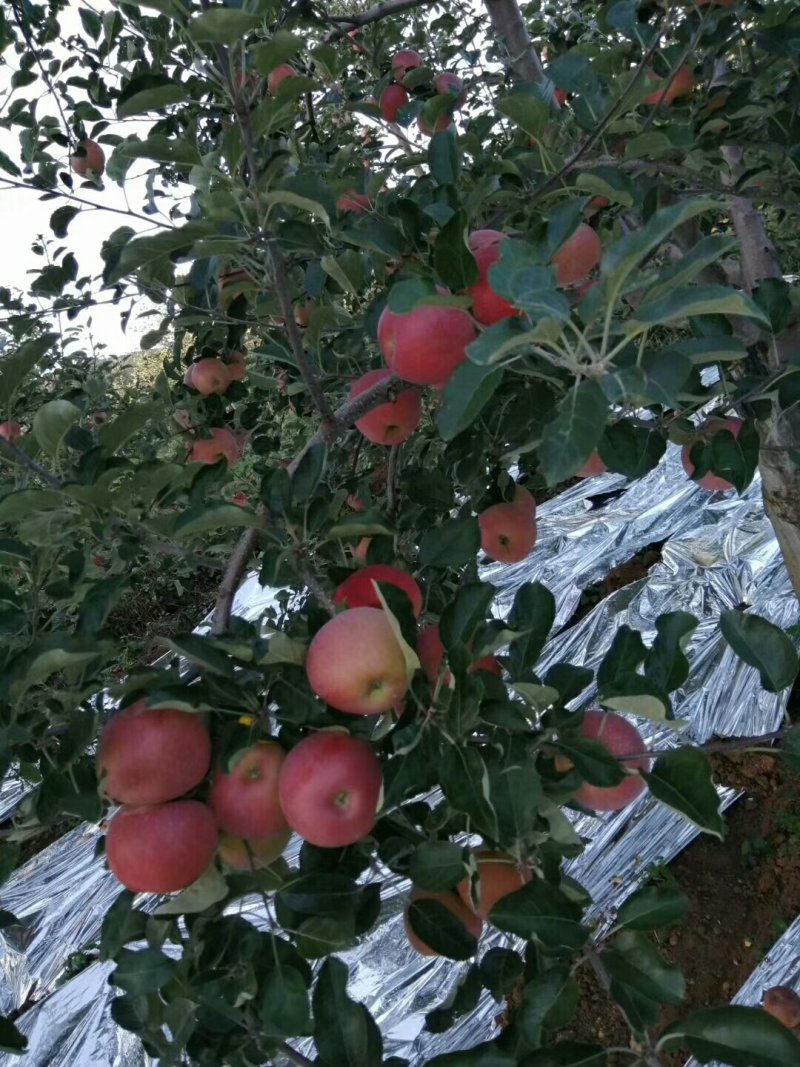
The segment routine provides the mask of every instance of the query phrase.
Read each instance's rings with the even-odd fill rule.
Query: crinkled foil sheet
[[[638,724],[652,745],[662,747],[688,739],[757,734],[778,728],[784,715],[785,697],[764,693],[754,670],[740,663],[721,639],[715,622],[721,610],[743,605],[786,627],[797,621],[798,608],[762,505],[757,481],[744,496],[707,494],[685,479],[678,449],[672,447],[659,467],[635,485],[611,474],[580,483],[538,508],[539,540],[531,559],[514,566],[485,566],[482,577],[498,586],[497,612],[504,615],[520,585],[537,579],[553,591],[558,607],[557,630],[544,652],[545,665],[564,660],[596,667],[620,625],[633,626],[651,640],[657,614],[682,608],[701,619],[688,650],[693,672],[674,698],[676,715],[686,726],[679,732],[645,721]],[[0,907],[12,911],[22,923],[0,933],[0,1011],[27,1006],[16,1021],[30,1041],[25,1062],[33,1067],[147,1067],[151,1063],[132,1036],[114,1027],[107,1010],[115,992],[108,984],[109,966],[95,962],[72,979],[61,980],[69,957],[97,940],[102,916],[120,888],[95,855],[98,828],[86,826],[66,834],[17,871],[0,891]],[[386,1037],[386,1053],[406,1056],[414,1066],[443,1051],[466,1047],[490,1036],[502,1007],[486,995],[476,1011],[440,1036],[424,1031],[425,1013],[444,1000],[463,970],[446,961],[420,958],[408,945],[402,931],[402,905],[409,884],[386,871],[383,892],[384,910],[379,928],[361,945],[342,956],[351,968],[350,992],[372,1010]],[[645,796],[625,811],[601,818],[574,816],[575,829],[589,842],[585,851],[568,869],[593,895],[589,917],[602,929],[615,907],[640,885],[652,864],[668,862],[696,836],[695,827]],[[662,543],[662,558],[645,577],[610,594],[576,625],[568,625],[584,589],[652,543]],[[774,947],[737,996],[737,1002],[758,1003],[763,988],[783,981],[800,985],[800,919]],[[235,613],[255,620],[273,600],[252,575],[237,595]],[[0,788],[0,807],[8,813],[23,791],[12,779]],[[253,898],[236,905],[258,925],[265,921],[262,902]],[[734,790],[719,790],[725,808],[737,798]],[[0,1056],[0,1067],[20,1063],[17,1057]],[[508,943],[505,935],[493,933],[486,943]]]

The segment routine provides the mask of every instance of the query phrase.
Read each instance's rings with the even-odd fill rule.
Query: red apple
[[[600,742],[614,757],[618,757],[627,771],[649,770],[650,760],[647,756],[636,759],[623,759],[627,756],[646,751],[646,745],[638,730],[626,719],[613,713],[590,709],[585,715],[582,727],[582,736]],[[644,792],[646,784],[638,773],[629,773],[620,785],[612,787],[600,787],[585,783],[577,791],[575,800],[585,808],[595,811],[614,811],[623,809]],[[562,758],[559,766],[567,768],[572,765]]]
[[[472,252],[475,253],[483,249],[497,244],[501,241],[506,239],[508,235],[500,231],[492,229],[481,229],[470,232],[468,239],[468,244]]]
[[[605,473],[608,469],[597,450],[595,450],[581,469],[576,472],[577,476],[583,478],[590,478]]]
[[[242,838],[261,838],[270,837],[286,829],[286,823],[281,810],[278,793],[278,779],[285,756],[284,750],[275,741],[258,741],[239,754],[229,772],[217,771],[211,786],[208,802],[215,815],[219,828],[229,834]]]
[[[297,73],[289,63],[283,63],[271,71],[267,79],[267,88],[269,93],[273,96],[277,92],[281,84],[288,78],[295,77]]]
[[[534,498],[528,489],[520,485],[516,485],[514,495],[512,501],[513,505],[523,510],[531,516],[535,516],[536,512],[536,503]]]
[[[476,319],[484,325],[491,325],[506,318],[520,315],[520,311],[505,298],[495,293],[490,284],[488,274],[490,267],[500,260],[500,239],[492,243],[487,243],[472,251],[479,270],[479,280],[470,287],[468,294],[472,299],[472,312]]]
[[[380,108],[383,119],[388,122],[396,122],[399,109],[409,103],[409,97],[407,92],[401,85],[395,84],[390,84],[382,93],[380,99]]]
[[[737,439],[743,425],[743,420],[736,418],[727,419],[710,419],[702,429],[701,437],[708,438],[722,430],[727,430]],[[708,491],[726,491],[734,488],[732,483],[710,471],[697,481],[697,485]],[[685,471],[690,478],[693,476],[695,468],[690,457],[692,447],[695,441],[684,446],[682,450],[682,464]]]
[[[412,947],[420,954],[426,956],[434,956],[439,954],[423,942],[414,932],[411,926],[409,915],[410,905],[416,901],[429,900],[435,900],[448,909],[463,925],[471,935],[477,939],[481,936],[483,929],[483,922],[453,891],[449,891],[437,893],[423,890],[415,887],[411,891],[409,904],[404,911],[404,925],[407,938]]]
[[[651,105],[670,104],[678,97],[691,93],[694,87],[694,76],[690,66],[683,65],[675,74],[670,83],[670,78],[661,78],[652,71],[647,72],[649,80],[660,83],[663,87],[657,89],[645,98],[645,103]]]
[[[435,77],[433,83],[436,92],[441,95],[450,95],[456,98],[455,108],[462,108],[466,100],[466,93],[463,88],[463,82],[458,76],[451,72],[442,72]]]
[[[585,223],[580,223],[576,229],[552,257],[552,263],[556,268],[557,284],[562,287],[569,286],[581,281],[596,267],[600,260],[602,252],[602,245],[596,232]]]
[[[106,794],[117,802],[138,805],[158,804],[179,797],[195,787],[205,778],[211,760],[211,744],[208,732],[199,715],[172,708],[148,708],[142,700],[111,716],[100,734],[96,760],[97,772]]]
[[[334,604],[343,604],[348,608],[365,607],[382,608],[374,587],[374,582],[390,584],[402,590],[408,597],[411,602],[414,614],[418,618],[422,608],[423,600],[421,591],[415,580],[406,572],[394,566],[383,564],[375,564],[364,567],[353,573],[339,585],[332,597]]]
[[[556,88],[554,93],[554,97],[561,107],[567,102],[567,97],[568,95],[566,90],[560,88]]]
[[[422,411],[421,396],[417,390],[405,390],[397,393],[394,400],[378,405],[355,423],[357,429],[371,442],[382,445],[397,445],[406,441],[419,426]],[[360,395],[379,382],[388,380],[392,375],[392,370],[375,370],[366,373],[352,384],[350,394],[351,399]]]
[[[230,367],[224,363],[218,357],[202,358],[189,366],[184,376],[184,383],[204,396],[225,394],[230,385],[232,380]]]
[[[133,892],[170,893],[184,889],[197,880],[213,860],[217,845],[217,832],[212,812],[206,805],[194,800],[177,800],[169,803],[147,806],[121,808],[111,820],[106,835],[106,856],[109,868],[121,884]]]
[[[246,506],[248,499],[247,495],[243,493],[239,493],[231,498],[231,503],[235,504],[238,506]]]
[[[432,306],[420,306],[405,314],[394,313],[387,307],[383,310],[378,323],[378,342],[387,365],[398,377],[415,384],[442,386],[448,381],[458,366],[466,360],[466,346],[476,339],[477,333],[469,315],[461,309]]]
[[[445,649],[441,639],[439,624],[433,623],[422,628],[419,632],[417,639],[417,652],[423,672],[431,685],[435,685],[439,677],[443,660],[445,656]],[[474,673],[478,671],[484,671],[500,676],[503,668],[493,655],[489,655],[473,662],[468,669],[468,673]],[[443,677],[443,684],[449,685],[452,677],[448,671]]]
[[[233,467],[240,457],[241,453],[240,443],[236,436],[229,430],[225,428],[213,428],[209,439],[199,439],[194,442],[189,452],[188,462],[208,464],[213,464],[224,458],[227,462],[229,467]]]
[[[537,528],[535,517],[527,508],[510,503],[499,503],[488,508],[481,513],[478,518],[481,534],[481,547],[485,554],[498,562],[515,563],[525,559],[533,549],[536,540]]]
[[[532,875],[528,867],[520,867],[512,857],[497,851],[482,849],[475,852],[478,874],[478,906],[474,909],[470,893],[470,879],[464,879],[456,888],[462,902],[483,920],[487,920],[492,907],[502,898],[518,890],[531,881]]]
[[[78,143],[78,152],[70,156],[70,166],[73,172],[83,178],[88,173],[101,176],[105,168],[105,155],[103,149],[95,140],[86,139]]]
[[[408,670],[401,646],[384,611],[373,607],[356,607],[343,612],[330,620],[315,634],[309,646],[306,662],[306,670],[312,690],[324,701],[340,711],[350,714],[367,715],[380,714],[398,705],[408,690]]]
[[[381,800],[383,781],[380,762],[369,744],[340,731],[324,731],[306,736],[288,754],[282,769],[279,782],[280,801],[288,825],[305,840],[320,847],[337,848],[353,844],[371,832]]]
[[[472,663],[467,673],[474,673],[478,671],[482,671],[493,674],[497,676],[502,676],[502,666],[495,656],[489,655]]]
[[[400,51],[393,56],[392,61],[392,68],[395,81],[399,83],[403,82],[408,72],[413,69],[420,67],[423,62],[422,56],[417,52],[410,49]]]
[[[441,132],[451,126],[453,122],[452,116],[445,114],[441,114],[436,120],[435,127],[432,127],[423,114],[418,117],[417,124],[419,129],[422,134],[429,137],[433,136],[434,132]]]
[[[348,212],[360,214],[370,209],[372,205],[370,199],[366,194],[360,193],[352,189],[340,196],[336,203],[337,210],[341,212]]]
[[[771,1015],[789,1029],[800,1027],[800,997],[792,988],[785,986],[777,986],[769,989],[764,993],[763,1004],[764,1011]]]
[[[247,373],[247,368],[245,358],[245,353],[241,351],[234,351],[228,355],[226,366],[231,381],[238,381],[244,379]]]
[[[22,435],[22,428],[19,422],[14,421],[0,422],[0,438],[13,443],[19,440]]]
[[[225,833],[220,834],[217,854],[221,861],[234,870],[241,871],[249,871],[261,869],[269,866],[281,856],[291,836],[292,831],[287,825],[285,829],[269,837],[245,840]]]

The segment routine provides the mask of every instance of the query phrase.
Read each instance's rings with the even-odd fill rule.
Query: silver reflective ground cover
[[[786,697],[764,693],[756,672],[740,662],[721,639],[716,622],[720,611],[743,604],[784,627],[797,621],[798,608],[761,503],[760,484],[754,483],[743,497],[704,493],[686,479],[677,448],[671,447],[665,460],[650,475],[631,486],[615,475],[605,475],[577,485],[538,508],[539,540],[531,558],[514,566],[484,566],[482,576],[499,587],[495,610],[503,616],[521,584],[537,580],[551,588],[558,606],[557,628],[566,626],[584,589],[651,542],[664,542],[661,561],[644,578],[607,596],[583,620],[556,633],[543,652],[545,665],[564,660],[596,668],[621,624],[631,625],[651,640],[659,613],[683,608],[701,619],[688,650],[693,672],[674,698],[677,717],[687,724],[680,734],[643,720],[638,724],[652,746],[676,745],[681,737],[701,741],[713,735],[736,736],[766,732],[781,725]],[[102,916],[120,888],[94,854],[98,828],[86,826],[66,834],[13,874],[0,893],[0,906],[13,912],[23,923],[0,934],[0,1011],[30,1003],[17,1022],[30,1041],[25,1063],[35,1067],[146,1067],[151,1062],[133,1037],[113,1025],[108,1010],[115,991],[108,985],[109,965],[96,963],[62,984],[56,984],[71,953],[90,945],[98,937]],[[443,1001],[465,969],[443,960],[421,958],[408,945],[402,930],[402,908],[409,883],[385,870],[381,923],[361,945],[341,955],[350,967],[350,994],[368,1005],[385,1035],[386,1053],[406,1056],[414,1066],[441,1052],[467,1047],[492,1035],[501,1006],[485,994],[477,1010],[440,1036],[424,1031],[424,1014]],[[614,909],[641,883],[653,863],[669,861],[696,836],[696,827],[645,796],[629,808],[602,818],[574,816],[575,829],[589,841],[583,854],[567,867],[593,897],[589,915],[602,928]],[[797,961],[800,930],[799,919],[773,948],[736,997],[736,1003],[759,1003],[764,988],[777,983],[800,984]],[[262,589],[252,575],[238,593],[234,611],[255,620],[273,601],[274,591]],[[253,898],[236,904],[257,926],[265,921],[262,902]],[[10,810],[23,790],[11,779],[0,792],[0,806]],[[721,803],[727,807],[736,797],[734,790],[720,790]],[[486,946],[507,941],[496,933],[484,937]],[[20,1063],[17,1057],[0,1056],[0,1067]],[[297,854],[298,842],[292,842],[288,858]]]

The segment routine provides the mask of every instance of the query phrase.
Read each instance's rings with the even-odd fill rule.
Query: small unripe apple
[[[373,607],[358,607],[346,611],[329,620],[314,636],[309,646],[306,662],[306,670],[312,690],[324,701],[340,711],[350,714],[365,715],[380,714],[399,705],[408,689],[408,671],[403,651],[384,611]]]
[[[292,66],[287,63],[283,63],[271,71],[267,79],[267,88],[269,93],[273,95],[277,92],[281,84],[288,78],[295,77],[297,73]]]
[[[484,553],[492,559],[504,563],[516,563],[526,558],[534,547],[537,534],[537,527],[534,515],[527,509],[511,503],[499,503],[484,510],[478,517],[481,534],[481,547]]]
[[[410,49],[400,51],[393,56],[392,61],[392,68],[395,81],[399,83],[403,82],[408,72],[413,69],[420,67],[423,62],[422,56],[417,52]]]
[[[247,840],[224,833],[220,834],[217,854],[221,861],[234,870],[241,871],[259,870],[269,866],[282,855],[291,837],[292,832],[288,825],[285,829],[269,837]]]
[[[387,305],[380,316],[377,332],[379,345],[387,365],[398,377],[414,384],[444,386],[459,365],[467,359],[466,348],[478,335],[469,315],[461,309],[432,306],[418,306],[405,315],[392,312]]]
[[[289,826],[307,842],[324,848],[339,848],[355,843],[371,832],[382,797],[383,779],[380,762],[369,744],[340,731],[322,731],[303,738],[288,754],[281,771],[279,786],[281,806]]]
[[[736,418],[727,419],[709,419],[702,429],[700,436],[707,438],[711,437],[716,433],[726,429],[737,439],[743,425],[743,420]],[[730,482],[709,470],[703,477],[697,480],[697,484],[702,488],[708,491],[727,491],[735,487]],[[682,465],[689,478],[693,476],[695,468],[691,460],[691,452],[694,442],[684,445],[682,452]]]
[[[410,905],[417,901],[434,900],[441,904],[453,914],[473,937],[479,939],[483,930],[483,920],[452,891],[448,891],[436,893],[414,887],[411,892],[409,904],[404,911],[404,926],[407,938],[412,947],[420,954],[424,956],[434,956],[439,954],[419,939],[412,928],[409,916]]]
[[[556,269],[557,284],[562,287],[567,287],[583,280],[599,263],[602,253],[602,245],[596,231],[585,223],[580,223],[576,229],[552,257],[552,262]]]
[[[604,473],[609,470],[596,449],[591,455],[583,467],[576,472],[576,476],[583,478],[590,478]]]
[[[191,364],[186,371],[184,377],[184,383],[204,396],[225,394],[231,383],[231,372],[229,366],[216,357],[208,357]]]
[[[81,177],[85,177],[89,173],[101,176],[105,168],[105,154],[102,148],[95,140],[86,139],[78,143],[78,152],[70,156],[70,166],[73,172]]]
[[[283,748],[276,741],[258,741],[240,753],[228,772],[216,771],[209,794],[209,804],[216,817],[218,827],[227,833],[240,838],[259,838],[270,837],[286,829],[286,823],[279,803],[278,782],[285,755]]]
[[[478,904],[474,909],[470,893],[470,879],[464,879],[456,888],[463,903],[482,919],[486,921],[493,906],[502,898],[518,890],[531,881],[532,875],[528,867],[520,867],[512,857],[497,851],[482,849],[475,853],[478,875]]]
[[[189,452],[188,461],[194,463],[213,464],[224,458],[229,467],[233,467],[240,457],[241,451],[239,442],[234,434],[226,428],[213,428],[209,439],[199,439],[194,442]]]
[[[393,585],[403,591],[411,602],[414,614],[417,618],[422,610],[423,598],[419,586],[410,574],[396,567],[385,564],[375,564],[364,567],[353,573],[338,586],[332,597],[334,604],[343,604],[348,608],[365,607],[382,608],[373,583],[384,583]]]
[[[598,710],[589,710],[585,715],[582,726],[582,733],[584,737],[598,742],[606,748],[610,754],[622,762],[624,769],[629,772],[649,769],[650,759],[646,756],[629,760],[624,757],[645,752],[647,747],[640,733],[627,719],[615,714]],[[636,773],[629,773],[619,785],[611,787],[599,787],[584,782],[576,793],[575,800],[584,807],[593,811],[617,811],[627,806],[644,792],[646,784],[643,778]],[[562,760],[560,766],[569,770],[570,762]]]
[[[196,881],[213,860],[218,838],[213,814],[206,805],[194,800],[176,800],[169,803],[147,806],[121,808],[110,821],[106,836],[106,858],[113,875],[131,892],[170,893],[184,889]]]
[[[208,732],[199,715],[174,708],[148,708],[142,700],[116,713],[108,720],[100,735],[96,759],[97,773],[106,794],[117,802],[138,805],[158,804],[179,797],[194,788],[205,778],[211,760],[211,744]]]
[[[789,1029],[800,1027],[800,997],[792,988],[785,986],[777,986],[769,989],[765,992],[763,1000],[763,1007],[766,1012],[771,1015]]]
[[[383,119],[388,122],[396,122],[399,110],[404,106],[408,104],[410,99],[405,89],[400,84],[391,84],[382,93],[380,99],[380,108]]]
[[[22,428],[19,422],[14,421],[0,422],[0,438],[13,443],[19,440],[22,435]]]
[[[673,78],[661,78],[652,71],[648,72],[649,80],[660,83],[664,86],[657,89],[645,98],[645,103],[650,105],[671,104],[676,98],[691,93],[694,87],[694,76],[690,66],[683,65],[675,74]]]
[[[379,405],[355,422],[356,427],[366,438],[374,443],[387,446],[400,444],[406,441],[418,427],[421,419],[422,409],[420,393],[415,390],[404,390],[397,393],[395,399]],[[392,375],[392,371],[387,369],[367,372],[353,383],[350,390],[350,398],[357,397],[380,382],[388,380]]]
[[[462,108],[466,100],[466,93],[464,90],[462,81],[458,76],[451,72],[442,72],[435,77],[433,83],[436,92],[441,95],[450,95],[456,98],[455,108]]]

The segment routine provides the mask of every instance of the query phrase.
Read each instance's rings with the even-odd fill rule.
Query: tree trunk
[[[540,83],[546,79],[541,62],[532,44],[527,28],[516,0],[484,0],[495,33],[507,50],[510,64],[515,73],[521,80]]]

